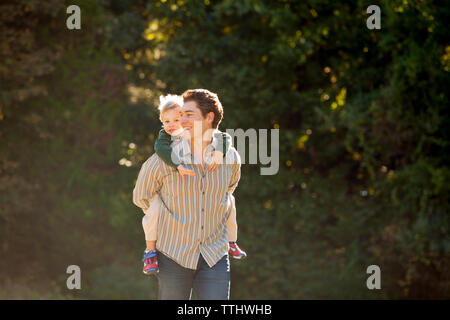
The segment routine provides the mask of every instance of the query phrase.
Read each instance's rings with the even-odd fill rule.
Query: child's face
[[[171,109],[164,112],[161,116],[161,118],[163,125],[164,130],[170,135],[171,135],[176,131],[182,130],[180,109],[178,106],[177,108]]]

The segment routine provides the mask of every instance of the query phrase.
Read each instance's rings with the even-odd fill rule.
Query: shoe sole
[[[236,257],[232,255],[233,259],[238,260],[243,260],[248,256]]]
[[[143,271],[143,274],[148,275],[154,275],[159,273],[159,271],[151,271],[147,272]]]

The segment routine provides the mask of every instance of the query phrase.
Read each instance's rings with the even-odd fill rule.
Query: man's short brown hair
[[[211,92],[205,89],[191,89],[184,92],[182,96],[184,103],[191,101],[195,101],[204,118],[209,112],[214,112],[214,119],[212,124],[212,128],[217,129],[219,124],[223,117],[223,108],[217,94]]]

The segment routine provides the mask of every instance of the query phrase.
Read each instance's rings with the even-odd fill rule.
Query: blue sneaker
[[[155,250],[151,250],[145,253],[144,251],[144,256],[142,260],[144,262],[143,273],[147,275],[150,275],[159,273],[159,269],[158,264],[157,255]]]

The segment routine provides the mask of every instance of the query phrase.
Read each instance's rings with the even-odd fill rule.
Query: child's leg
[[[157,195],[151,200],[149,208],[146,211],[146,213],[142,220],[142,223],[145,235],[146,245],[146,251],[152,250],[156,250],[157,230],[158,221],[159,213],[161,202],[159,195]]]
[[[236,242],[237,240],[237,229],[238,229],[236,217],[236,213],[235,200],[234,196],[231,194],[229,195],[230,199],[229,216],[227,220],[228,237],[230,242]]]
[[[146,244],[146,250],[144,251],[156,250],[156,239],[154,231],[154,226],[155,222],[153,218],[154,217],[147,214],[143,216],[142,223],[144,229]]]
[[[236,259],[241,260],[247,257],[246,253],[240,249],[236,242],[237,240],[237,232],[238,226],[237,228],[236,213],[235,200],[234,196],[230,193],[230,200],[229,215],[227,220],[227,224],[229,243],[229,254],[232,258]]]

